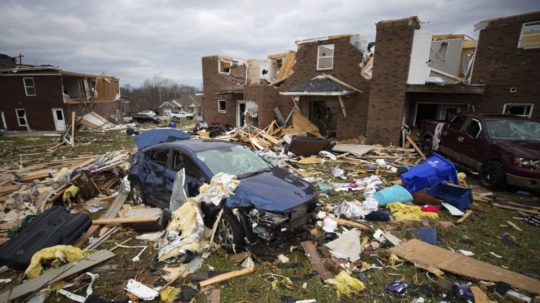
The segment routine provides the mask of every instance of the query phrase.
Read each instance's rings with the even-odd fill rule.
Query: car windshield
[[[509,140],[520,141],[540,141],[540,123],[532,121],[524,120],[512,120],[508,119],[506,120],[488,120],[484,123],[486,123],[487,133],[491,139]]]
[[[210,170],[214,174],[222,172],[232,175],[235,175],[239,178],[243,178],[265,171],[269,171],[272,166],[256,154],[244,147],[236,145],[230,147],[203,151],[196,153],[196,157],[204,163]]]

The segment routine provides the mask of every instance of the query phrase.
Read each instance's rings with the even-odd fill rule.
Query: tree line
[[[174,99],[179,101],[185,98],[189,95],[193,96],[200,91],[197,87],[176,83],[171,79],[155,76],[151,79],[146,79],[142,85],[138,87],[132,87],[131,85],[127,84],[121,87],[121,96],[130,101],[129,107],[129,111],[131,114],[146,110],[152,110],[156,111],[163,102]]]

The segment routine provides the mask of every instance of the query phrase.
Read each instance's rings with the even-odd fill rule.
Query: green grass
[[[406,261],[394,268],[388,265],[386,247],[362,253],[361,261],[371,263],[381,260],[386,267],[382,269],[373,269],[365,273],[353,272],[354,276],[361,274],[365,277],[366,288],[361,294],[348,298],[338,298],[334,290],[321,282],[318,276],[313,276],[312,268],[301,248],[297,244],[293,251],[285,253],[291,260],[285,267],[272,259],[264,259],[256,265],[256,272],[215,286],[221,288],[221,302],[281,302],[283,296],[290,296],[297,300],[315,298],[319,302],[409,302],[420,295],[429,301],[439,301],[443,299],[424,270],[418,269]],[[475,253],[474,258],[536,277],[540,277],[540,240],[538,236],[538,228],[513,218],[519,214],[515,211],[497,208],[485,203],[475,203],[473,214],[463,223],[445,230],[439,225],[440,221],[456,222],[457,219],[443,212],[438,219],[428,221],[430,225],[438,230],[439,240],[438,246],[448,249],[465,249]],[[155,249],[146,250],[140,263],[134,263],[130,260],[140,250],[119,248],[115,252],[116,256],[94,268],[101,275],[94,287],[94,292],[110,299],[127,300],[123,286],[131,277],[150,285],[164,285],[158,273],[150,270],[150,264],[155,255]],[[37,162],[46,162],[53,158],[70,157],[85,154],[98,154],[114,150],[133,147],[133,137],[127,137],[123,131],[102,133],[80,132],[76,135],[78,143],[76,148],[59,149],[53,153],[38,157]],[[3,162],[19,160],[17,147],[51,143],[54,139],[47,137],[21,137],[5,136],[0,138],[0,150]],[[422,226],[421,222],[397,222],[383,223],[375,222],[373,227],[389,230],[396,236],[404,240],[414,238],[413,230]],[[229,260],[227,255],[215,252],[203,263],[202,270],[214,270],[222,274],[240,268]],[[361,192],[329,192],[319,194],[321,203],[331,205],[346,200],[362,200]],[[303,166],[297,168],[321,172],[319,177],[332,182],[346,182],[331,176],[331,168],[336,165],[330,161],[323,164]],[[395,280],[402,280],[410,285],[406,297],[394,297],[384,292],[384,287]],[[538,205],[538,195],[524,196],[497,190],[496,194],[500,199]],[[134,231],[126,230],[112,236],[100,249],[115,247],[113,243],[137,236]],[[272,290],[271,273],[289,277],[293,282],[291,289],[281,286]],[[11,271],[0,275],[1,278],[20,278],[20,272]],[[445,278],[452,281],[470,281],[451,274],[444,274]],[[68,302],[63,296],[53,295],[48,301],[55,302]],[[176,287],[192,282],[189,277],[171,284]],[[520,233],[507,225],[508,219],[524,230]],[[205,290],[195,298],[195,302],[205,302]],[[339,166],[350,171],[357,166],[343,163]],[[398,178],[395,174],[383,174],[390,181]],[[478,183],[472,175],[467,181],[476,187]],[[136,240],[131,240],[128,245],[149,244]],[[40,148],[25,151],[25,153],[42,152]],[[501,259],[491,256],[490,251],[500,255]],[[359,178],[371,175],[367,174],[348,177]],[[362,231],[362,237],[372,235]],[[82,142],[93,142],[86,146]],[[487,294],[494,300],[493,294]],[[306,282],[307,288],[301,287]],[[319,244],[325,243],[321,238]]]

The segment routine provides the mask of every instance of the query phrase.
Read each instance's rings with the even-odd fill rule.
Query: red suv
[[[483,186],[493,189],[500,188],[507,184],[538,191],[540,191],[540,123],[523,117],[508,115],[487,115],[471,113],[458,113],[442,126],[438,148],[440,152],[473,169],[480,172],[480,181]]]

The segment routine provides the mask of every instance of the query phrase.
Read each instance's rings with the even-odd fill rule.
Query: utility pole
[[[19,55],[17,56],[19,60],[19,63],[17,64],[22,65],[22,58],[25,56],[21,54],[23,53],[19,53]]]

